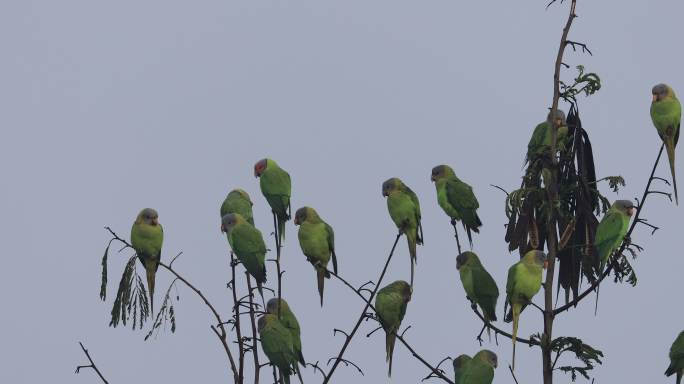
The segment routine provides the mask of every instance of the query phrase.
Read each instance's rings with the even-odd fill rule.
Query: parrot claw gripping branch
[[[470,307],[483,324],[476,339],[482,347],[484,330],[498,344],[498,335],[512,340],[512,359],[508,367],[515,383],[515,345],[521,343],[541,350],[543,384],[552,384],[554,371],[587,378],[594,366],[602,364],[603,353],[575,337],[552,337],[555,317],[575,307],[593,292],[598,296],[601,283],[612,274],[616,282],[636,284],[637,278],[627,255],[635,257],[644,249],[630,240],[637,223],[651,229],[651,236],[660,228],[641,217],[647,198],[654,194],[678,203],[674,161],[682,110],[672,88],[662,83],[652,88],[651,116],[662,143],[641,199],[609,201],[598,189],[598,183],[605,180],[614,192],[626,184],[620,175],[597,179],[591,142],[580,120],[577,97],[594,95],[601,87],[599,76],[577,65],[578,75],[570,82],[561,81],[561,70],[571,68],[562,60],[567,47],[592,55],[587,44],[567,39],[576,14],[577,0],[552,0],[546,5],[569,3],[569,13],[562,32],[555,63],[553,97],[546,120],[536,126],[526,150],[524,175],[519,189],[510,192],[493,185],[506,193],[505,210],[508,221],[504,238],[510,252],[517,250],[521,258],[509,268],[503,317],[496,316],[499,288],[474,251],[462,251],[457,226],[460,221],[471,249],[482,222],[477,212],[479,204],[472,187],[457,177],[450,165],[435,165],[430,176],[437,193],[437,203],[449,217],[458,252],[456,267]],[[295,374],[303,384],[301,367],[311,367],[314,375],[320,373],[323,384],[330,383],[340,363],[364,376],[363,368],[344,356],[364,321],[375,320],[379,326],[366,334],[367,339],[381,329],[385,332],[385,354],[390,377],[396,340],[429,371],[421,380],[438,380],[451,384],[491,384],[499,361],[495,353],[484,349],[472,356],[445,357],[434,366],[408,343],[404,334],[413,326],[401,324],[413,294],[414,270],[417,264],[417,245],[423,245],[422,217],[418,197],[400,178],[390,178],[381,185],[389,215],[399,231],[377,279],[356,287],[339,274],[333,230],[311,206],[297,209],[293,222],[299,227],[298,238],[305,262],[314,268],[318,290],[316,305],[324,306],[324,280],[334,277],[363,301],[363,308],[350,331],[334,328],[332,337],[345,336],[339,351],[327,360],[306,361],[302,352],[301,328],[282,292],[281,250],[287,221],[291,219],[291,182],[289,173],[268,157],[254,164],[254,174],[272,213],[276,258],[266,260],[267,249],[261,231],[255,226],[251,199],[243,189],[232,189],[221,206],[221,231],[225,233],[230,247],[231,319],[224,321],[216,308],[200,290],[172,267],[180,252],[167,265],[161,259],[163,232],[155,209],[143,208],[133,224],[130,243],[105,226],[111,237],[103,254],[100,298],[105,301],[107,294],[107,266],[110,247],[116,242],[135,251],[125,265],[111,312],[110,326],[127,325],[141,329],[146,321],[153,318],[146,340],[168,324],[172,333],[176,329],[175,304],[179,299],[177,283],[181,283],[201,299],[213,317],[210,327],[226,354],[226,365],[235,383],[244,384],[251,354],[254,384],[270,379],[269,374],[260,375],[261,369],[271,365],[274,383],[289,384]],[[399,280],[381,286],[401,237],[406,237],[410,264],[410,282]],[[543,330],[526,338],[518,337],[518,327],[522,312],[530,305],[538,309],[543,317]],[[678,383],[684,374],[684,331],[672,345],[667,376],[676,374]],[[159,308],[154,308],[155,276],[159,266],[173,277]],[[655,174],[664,151],[668,159],[672,182]],[[273,289],[266,287],[266,261],[275,261],[277,277]],[[84,346],[80,345],[90,364],[76,367],[92,369],[105,384],[107,381]],[[560,356],[570,351],[583,365],[557,366]],[[246,293],[238,293],[239,264],[245,268]],[[673,189],[672,193],[651,188],[656,179]],[[455,375],[447,374],[441,366],[451,360]],[[543,286],[543,305],[539,305],[532,300]],[[146,280],[138,275],[136,259],[144,266]],[[569,105],[567,118],[559,106],[561,100]],[[499,321],[513,322],[509,333]],[[274,296],[265,303],[263,290]],[[261,295],[261,304],[255,301],[255,290]],[[260,364],[260,351],[269,361]],[[558,306],[562,288],[565,301]]]

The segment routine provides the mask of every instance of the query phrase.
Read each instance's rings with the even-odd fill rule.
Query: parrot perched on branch
[[[393,353],[396,337],[395,333],[399,330],[402,321],[406,312],[408,302],[410,301],[412,292],[411,286],[405,281],[399,280],[388,285],[379,290],[376,297],[375,306],[381,324],[386,333],[386,359],[389,363],[388,377],[391,376]]]
[[[531,303],[532,299],[540,289],[542,284],[542,270],[546,268],[548,264],[546,256],[543,252],[536,250],[531,250],[525,254],[521,260],[509,268],[506,291],[507,293],[506,304],[511,306],[512,318],[513,323],[512,338],[513,351],[512,360],[512,368],[515,369],[515,346],[519,323],[520,314],[525,307]]]
[[[306,365],[302,352],[301,331],[299,323],[293,312],[291,310],[288,304],[284,299],[280,299],[281,306],[278,305],[278,298],[272,298],[267,302],[266,309],[267,313],[272,314],[276,316],[280,316],[280,322],[291,332],[294,351],[297,357],[298,362],[304,366]],[[277,314],[279,310],[281,314]]]
[[[671,87],[662,83],[652,87],[652,93],[653,99],[650,109],[650,113],[653,123],[657,130],[658,134],[663,141],[667,152],[672,177],[675,199],[678,204],[678,197],[675,172],[675,148],[678,142],[681,120],[681,115],[682,111],[680,103]]]
[[[416,194],[398,178],[391,178],[382,183],[382,195],[386,197],[388,210],[391,218],[401,233],[405,235],[407,240],[410,255],[411,267],[411,286],[413,286],[414,274],[414,265],[417,261],[416,244],[423,244],[423,238],[420,205]]]
[[[680,384],[682,380],[682,376],[684,375],[684,331],[682,331],[673,343],[670,349],[669,356],[670,360],[670,364],[664,374],[668,377],[676,373],[676,383]]]
[[[466,355],[461,355],[455,359],[453,363],[455,375],[454,384],[492,384],[494,376],[494,370],[498,365],[498,359],[496,354],[489,350],[481,350],[472,358]]]
[[[157,211],[151,208],[146,208],[141,210],[132,226],[131,233],[131,243],[140,261],[145,268],[150,300],[150,304],[151,312],[154,317],[154,300],[155,276],[159,265],[163,240],[163,229],[158,220],[158,215]]]
[[[609,257],[620,245],[628,231],[631,216],[633,215],[635,208],[632,202],[628,200],[616,200],[601,220],[597,228],[594,242],[597,252],[597,260],[599,267],[599,273],[602,273]]]
[[[284,170],[272,159],[265,158],[257,162],[254,167],[254,176],[260,178],[260,186],[262,193],[266,199],[276,217],[277,222],[278,240],[280,244],[285,236],[285,224],[290,218],[290,210],[291,182],[290,175]]]
[[[247,222],[254,226],[253,214],[252,209],[253,203],[247,193],[241,189],[234,189],[229,192],[222,204],[220,210],[220,217],[223,218],[226,214],[233,213],[237,213],[243,216]]]
[[[290,376],[297,371],[297,367],[298,357],[296,352],[291,331],[285,326],[281,320],[278,320],[277,315],[268,313],[259,318],[258,323],[258,329],[262,348],[272,365],[278,368],[286,384],[290,384]]]
[[[319,293],[321,306],[323,305],[324,278],[330,278],[330,274],[327,271],[327,266],[332,257],[334,273],[337,273],[337,260],[335,252],[334,239],[334,232],[331,226],[321,219],[315,210],[309,207],[302,207],[295,212],[294,224],[299,226],[298,236],[301,249],[307,259],[313,266],[316,271],[317,277],[317,285]]]
[[[263,299],[263,293],[262,286],[266,281],[265,257],[267,250],[261,232],[245,220],[243,216],[238,213],[229,213],[222,218],[222,231],[226,233],[228,241],[235,255],[245,267],[251,276],[255,278],[260,294]]]
[[[473,303],[479,305],[482,310],[484,318],[488,322],[497,320],[496,313],[496,302],[499,295],[499,291],[495,281],[483,266],[480,260],[476,254],[467,250],[456,257],[456,267],[459,272],[461,281],[467,296]]]

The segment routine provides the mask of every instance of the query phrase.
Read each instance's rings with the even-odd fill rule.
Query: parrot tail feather
[[[324,285],[324,284],[326,273],[326,269],[319,267],[316,268],[317,274],[317,285],[320,298],[320,302],[322,308],[323,305]]]
[[[294,369],[297,374],[300,384],[303,384],[303,381],[299,367],[295,366]]]
[[[515,370],[515,360],[516,342],[518,330],[520,312],[520,308],[521,308],[519,304],[512,304],[513,318],[512,342],[513,351],[512,352],[512,370]]]
[[[396,337],[393,332],[387,332],[386,335],[386,359],[389,363],[388,373],[388,377],[391,377],[393,357],[393,353]]]
[[[677,372],[677,377],[676,375],[677,380],[676,382],[677,384],[681,384],[682,378],[682,377],[684,374],[684,372],[681,370]]]
[[[263,289],[262,284],[263,283],[258,280],[257,281],[257,287],[262,300],[262,302],[264,302]],[[251,295],[251,292],[250,293]]]
[[[668,157],[670,170],[671,171],[673,188],[674,188],[675,201],[678,206],[678,196],[676,179],[675,168],[675,145],[672,137],[668,137],[665,141],[665,145]]]
[[[157,264],[153,262],[151,263],[146,263],[145,267],[146,271],[146,275],[150,300],[150,308],[152,316],[154,316],[154,296],[156,268]]]
[[[278,218],[278,228],[279,240],[282,245],[282,242],[285,238],[285,224],[287,220],[287,217],[278,215],[277,220]]]

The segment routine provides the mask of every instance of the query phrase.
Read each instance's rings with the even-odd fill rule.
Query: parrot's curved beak
[[[630,216],[630,217],[634,215],[636,208],[634,207],[630,207],[632,208],[629,208],[627,212],[628,216]]]
[[[382,196],[385,197],[389,196],[388,195],[388,194],[384,189],[382,192]]]
[[[255,178],[256,178],[260,177],[261,173],[259,172],[257,168],[255,168],[254,173]]]
[[[153,219],[152,220],[152,225],[156,225],[155,226],[159,224],[158,221],[158,220],[159,219],[155,218]]]
[[[225,229],[223,225],[220,226],[220,231],[223,232],[225,232]]]
[[[436,181],[436,177],[435,175],[431,175],[431,182],[435,182]]]
[[[299,225],[300,223],[299,218],[296,216],[294,219],[294,223],[295,225]]]
[[[657,95],[655,94],[653,94],[652,97],[652,101],[655,102],[659,100]]]

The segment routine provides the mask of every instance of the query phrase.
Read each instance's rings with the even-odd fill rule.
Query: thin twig
[[[281,242],[280,238],[281,234],[279,233],[278,226],[277,216],[275,212],[273,212],[274,235],[275,239],[277,256],[276,260],[277,272],[277,291],[278,303],[280,303],[282,299],[282,276],[280,260],[281,258]],[[281,317],[281,313],[280,304],[277,307],[277,318],[280,319]]]
[[[251,322],[252,336],[252,348],[255,370],[255,378],[254,383],[257,384],[259,383],[260,369],[258,353],[257,338],[257,330],[255,318],[255,313],[253,299],[253,291],[251,283],[251,278],[248,272],[245,271],[248,288],[249,296],[249,304],[250,308],[249,313]]]
[[[239,360],[238,367],[238,382],[243,384],[244,378],[245,348],[242,336],[240,317],[239,302],[237,299],[236,276],[236,268],[237,262],[234,254],[230,251],[231,281],[231,288],[233,300],[233,315],[238,346],[238,356]]]
[[[90,363],[89,365],[81,365],[77,366],[75,372],[76,374],[80,373],[80,369],[85,368],[90,368],[94,370],[100,378],[101,379],[103,383],[108,384],[108,382],[98,368],[91,357],[88,350],[86,349],[82,343],[83,342],[79,342],[79,344],[81,348],[85,354]]]

